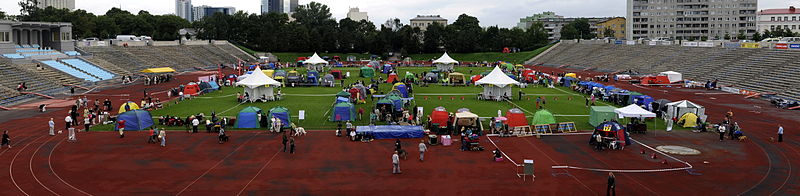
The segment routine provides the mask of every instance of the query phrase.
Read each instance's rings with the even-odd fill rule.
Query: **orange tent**
[[[184,95],[188,95],[195,96],[199,95],[200,89],[199,85],[196,83],[192,82],[188,84],[184,87]]]

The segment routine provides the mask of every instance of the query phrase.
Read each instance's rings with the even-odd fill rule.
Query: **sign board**
[[[625,43],[621,40],[618,40],[614,42],[614,44],[619,45],[621,45]]]
[[[418,115],[417,116],[424,114],[424,110],[423,107],[417,107],[417,113]]]
[[[723,44],[723,47],[728,48],[738,48],[742,47],[742,44],[737,42],[728,42]]]
[[[299,114],[298,117],[299,115],[299,120],[304,120],[305,118],[305,110],[299,110]]]
[[[788,49],[789,47],[789,45],[785,43],[777,43],[779,44],[775,44],[775,49]]]
[[[726,87],[721,87],[720,90],[726,92],[730,93],[739,94],[740,90],[738,88]]]
[[[636,43],[636,41],[627,41],[626,44],[629,45],[635,45]]]
[[[500,110],[497,111],[497,116],[500,117],[502,116],[502,111]]]
[[[682,46],[689,47],[696,47],[698,46],[698,42],[683,42]]]
[[[575,123],[573,122],[566,122],[562,123],[559,123],[558,131],[566,133],[569,132],[577,132],[577,130],[575,127]]]
[[[548,124],[544,124],[540,125],[534,125],[534,130],[538,133],[551,133],[550,130],[550,125]]]
[[[760,43],[741,43],[741,47],[744,48],[760,48]]]
[[[99,41],[98,43],[97,41],[97,46],[106,46],[106,42],[104,41]]]
[[[673,45],[673,42],[671,41],[662,41],[661,44],[664,45]]]
[[[712,42],[698,42],[698,46],[701,47],[713,47],[716,45]]]
[[[790,44],[789,47],[791,49],[800,49],[800,44]]]
[[[656,41],[650,41],[649,40],[648,45],[653,46],[658,45],[658,42]]]

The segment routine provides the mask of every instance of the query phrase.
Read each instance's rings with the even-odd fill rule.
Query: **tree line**
[[[495,26],[484,28],[479,25],[479,19],[462,13],[451,25],[432,24],[424,31],[419,28],[404,24],[398,19],[391,19],[377,27],[370,21],[355,21],[346,18],[337,21],[333,18],[328,6],[314,2],[298,6],[292,16],[282,13],[253,14],[240,11],[231,15],[217,13],[192,23],[173,15],[153,15],[146,11],[141,11],[136,14],[117,8],[112,8],[103,15],[95,15],[84,10],[57,9],[50,7],[43,9],[36,7],[36,0],[24,0],[19,4],[22,8],[20,15],[15,17],[21,21],[71,22],[73,26],[73,33],[76,39],[92,37],[105,38],[112,38],[118,35],[149,35],[155,40],[175,40],[182,36],[177,33],[183,28],[195,28],[198,33],[197,38],[206,39],[228,40],[255,50],[274,52],[328,52],[385,54],[389,52],[400,52],[404,54],[447,52],[469,53],[474,52],[498,52],[507,47],[532,50],[548,44],[548,35],[541,23],[534,24],[529,30],[502,28]]]

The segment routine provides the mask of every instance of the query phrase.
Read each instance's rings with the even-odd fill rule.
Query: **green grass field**
[[[552,45],[550,45],[531,51],[526,51],[515,53],[488,52],[478,53],[450,53],[449,55],[453,58],[459,61],[476,62],[481,62],[485,61],[489,62],[504,61],[510,62],[516,64],[520,64],[531,59],[537,55],[548,49]],[[299,57],[306,57],[312,55],[314,52],[302,53],[282,53],[278,52],[272,54],[278,57],[281,62],[294,62]],[[329,56],[327,57],[340,56],[343,60],[348,56],[355,56],[358,60],[369,59],[371,55],[370,54],[356,53],[319,53],[320,56]],[[439,58],[442,54],[440,53],[429,53],[425,54],[413,54],[405,55],[415,60],[427,60]],[[256,52],[251,50],[247,49],[248,52]]]
[[[476,94],[483,91],[481,87],[473,86],[447,86],[431,85],[427,87],[414,86],[415,101],[411,103],[412,106],[423,107],[426,115],[435,107],[442,106],[452,113],[461,108],[468,108],[474,113],[482,117],[496,116],[499,109],[504,114],[509,109],[518,107],[524,110],[530,122],[535,111],[535,98],[540,96],[545,97],[547,101],[545,107],[553,113],[557,122],[575,122],[578,130],[588,130],[593,128],[588,124],[589,109],[585,105],[584,97],[566,88],[550,88],[529,86],[521,90],[528,95],[519,100],[517,93],[521,88],[514,88],[514,101],[510,102],[481,101],[477,99]],[[164,104],[166,108],[150,112],[154,118],[164,115],[184,117],[201,113],[208,115],[214,110],[219,116],[235,117],[240,110],[248,106],[258,107],[265,111],[277,106],[282,106],[290,109],[293,122],[308,129],[335,129],[336,123],[328,122],[335,94],[342,89],[338,87],[285,87],[281,90],[284,95],[284,100],[264,103],[251,103],[241,104],[237,103],[235,94],[242,91],[242,87],[227,87],[220,91],[212,92],[196,98],[178,103],[173,102]],[[374,103],[379,99],[372,100],[368,98],[366,104],[357,104],[356,108],[362,108],[367,112],[362,121],[355,122],[356,125],[368,125],[368,112],[373,110]],[[350,72],[351,77],[344,81],[348,84],[361,80],[369,83],[369,78],[358,78],[358,68],[338,68],[345,73]],[[455,70],[464,73],[467,77],[492,69],[483,67],[464,68],[460,67]],[[417,73],[431,70],[431,67],[401,67],[398,72],[402,77],[406,71]],[[306,110],[305,120],[298,121],[298,110]],[[380,84],[380,90],[386,92],[391,89],[391,84]],[[110,126],[99,126],[94,130],[111,130]],[[665,128],[663,121],[657,121],[657,127]],[[376,78],[380,76],[386,78],[386,74],[376,74]],[[184,129],[181,127],[171,127],[170,129]],[[652,121],[647,124],[652,128]],[[607,104],[602,102],[598,105]]]

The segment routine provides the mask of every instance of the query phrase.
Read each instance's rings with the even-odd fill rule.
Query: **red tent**
[[[360,97],[359,98],[360,92],[358,89],[359,88],[354,87],[350,89],[349,88],[350,98],[352,100],[358,100]]]
[[[473,83],[474,83],[481,79],[483,77],[480,75],[475,75],[471,77],[472,84]]]
[[[644,84],[670,84],[669,78],[666,76],[646,76],[641,79],[641,83]]]
[[[525,81],[535,81],[536,79],[536,75],[534,71],[534,70],[529,69],[525,69],[524,71],[523,69],[523,76]]]
[[[339,70],[331,70],[331,74],[333,75],[336,80],[340,80],[344,78],[344,77],[341,71]]]
[[[200,89],[198,84],[193,82],[192,82],[188,84],[184,87],[184,95],[190,95],[195,96],[199,95]]]
[[[508,119],[504,122],[510,127],[529,126],[525,115],[520,109],[514,108],[509,110],[508,110],[505,117]]]
[[[295,60],[298,61],[304,61],[310,59],[307,57],[299,57]]]
[[[449,114],[444,107],[438,107],[434,109],[430,116],[431,118],[431,124],[439,124],[440,126],[444,126],[446,125],[449,118]]]
[[[393,83],[397,81],[399,81],[398,78],[397,74],[396,73],[393,73],[389,74],[389,75],[386,82],[389,83]]]

